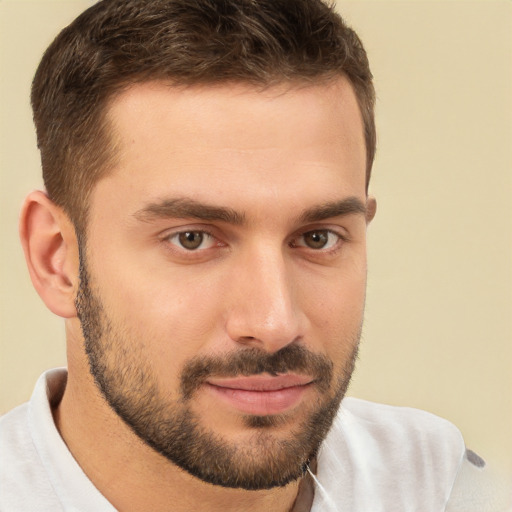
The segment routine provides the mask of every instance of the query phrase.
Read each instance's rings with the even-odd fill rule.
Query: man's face
[[[333,83],[306,87],[276,87],[261,91],[241,85],[180,89],[157,83],[137,85],[114,100],[109,114],[119,143],[119,162],[113,173],[98,183],[92,193],[86,247],[82,247],[81,286],[77,302],[92,374],[112,409],[150,446],[193,475],[214,484],[255,489],[283,485],[300,476],[329,429],[352,372],[361,329],[366,279],[365,152],[362,124],[354,93],[346,80],[340,79]]]

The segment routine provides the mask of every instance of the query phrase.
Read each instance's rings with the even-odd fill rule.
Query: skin
[[[122,93],[111,103],[109,115],[119,148],[116,170],[97,183],[92,193],[87,234],[87,264],[93,289],[116,329],[125,335],[128,353],[135,353],[152,372],[159,389],[170,401],[179,399],[180,371],[194,357],[222,357],[248,347],[271,354],[295,343],[332,361],[334,376],[340,376],[356,349],[363,316],[366,278],[366,226],[375,213],[375,201],[365,194],[365,150],[362,123],[353,89],[343,77],[327,83],[299,87],[287,84],[260,91],[246,85],[176,88],[160,83],[142,83]],[[291,510],[299,482],[267,490],[247,491],[210,485],[184,472],[140,440],[106,403],[91,375],[74,302],[79,287],[77,238],[67,216],[40,191],[28,196],[21,217],[21,236],[33,283],[50,310],[66,319],[69,377],[64,397],[54,412],[56,424],[67,445],[89,478],[114,506],[120,511],[165,510],[181,511],[190,510]],[[249,428],[240,409],[204,385],[194,392],[189,405],[201,424],[239,449],[254,442],[254,429]],[[286,440],[325,396],[333,393],[333,385],[326,391],[309,385],[283,413],[284,419],[269,431],[272,441]],[[207,219],[161,206],[177,199],[230,210],[236,217]],[[200,248],[190,251],[181,246],[179,234],[186,231],[209,232]],[[348,214],[332,208],[327,218],[319,218],[318,211],[327,204],[343,205],[355,200],[363,209]],[[310,248],[303,233],[325,233],[329,241],[324,248]]]

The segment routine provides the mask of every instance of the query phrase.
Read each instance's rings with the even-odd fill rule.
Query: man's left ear
[[[366,207],[366,221],[368,225],[373,219],[376,213],[377,207],[377,203],[375,197],[371,196],[367,196]]]
[[[19,230],[26,261],[32,282],[36,290],[49,309],[54,313],[65,318],[76,317],[76,309],[74,304],[78,283],[79,268],[78,245],[74,228],[69,218],[60,207],[53,203],[43,191],[35,191],[28,195],[24,202],[20,216]]]

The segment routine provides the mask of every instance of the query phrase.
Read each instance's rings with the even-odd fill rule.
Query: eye
[[[314,230],[306,232],[301,235],[292,243],[292,246],[297,247],[306,247],[315,250],[327,250],[336,246],[342,238],[340,235],[330,230],[324,229],[319,230]]]
[[[215,246],[215,240],[213,236],[204,231],[184,231],[171,235],[168,239],[171,243],[189,251],[192,251],[200,249],[206,249]]]

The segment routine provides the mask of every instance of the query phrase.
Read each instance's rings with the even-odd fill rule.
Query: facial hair
[[[334,375],[333,364],[326,356],[313,353],[300,344],[290,344],[272,354],[256,348],[243,348],[221,357],[193,357],[185,364],[180,375],[180,400],[172,400],[163,393],[141,343],[136,343],[125,330],[114,325],[104,308],[98,294],[94,294],[83,252],[81,250],[80,285],[76,300],[76,307],[84,338],[84,344],[90,370],[96,384],[107,403],[141,440],[181,469],[209,484],[248,490],[268,489],[284,485],[303,476],[329,430],[348,386],[355,364],[360,334],[346,342],[354,349],[343,369]],[[244,425],[252,434],[249,442],[237,443],[221,436],[201,422],[201,417],[192,410],[191,403],[200,387],[210,377],[228,377],[255,375],[265,373],[272,375],[283,374],[288,372],[307,374],[314,379],[318,397],[314,408],[301,423],[290,429],[289,435],[284,439],[275,435],[273,429],[287,422],[286,415],[244,416]]]

